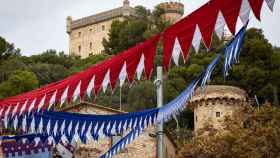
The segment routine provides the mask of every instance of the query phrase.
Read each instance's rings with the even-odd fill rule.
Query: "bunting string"
[[[154,65],[154,58],[156,54],[157,45],[160,39],[163,38],[163,65],[166,72],[171,64],[171,56],[176,65],[180,65],[178,61],[181,55],[186,63],[189,55],[189,51],[192,45],[197,53],[202,42],[209,50],[211,46],[212,38],[214,31],[221,39],[226,25],[234,36],[238,18],[245,24],[249,20],[249,15],[252,11],[256,18],[260,20],[261,9],[265,1],[272,12],[276,0],[211,0],[192,13],[169,27],[163,32],[113,57],[83,71],[73,75],[61,81],[55,82],[38,89],[12,97],[7,98],[0,100],[0,115],[7,113],[20,114],[38,112],[52,109],[54,105],[61,105],[82,100],[86,97],[97,96],[102,89],[104,93],[110,87],[114,92],[118,79],[121,87],[127,79],[128,83],[132,83],[135,77],[140,80],[144,73],[145,78],[150,79]]]

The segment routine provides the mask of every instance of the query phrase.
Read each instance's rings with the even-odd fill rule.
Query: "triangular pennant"
[[[141,78],[142,74],[144,70],[145,64],[144,66],[145,60],[144,54],[142,54],[139,62],[136,70],[137,78],[139,81]]]
[[[29,115],[35,107],[36,102],[36,98],[34,99],[33,100],[30,105],[28,111]]]
[[[266,0],[267,5],[271,11],[273,11],[275,2],[275,0]]]
[[[46,97],[46,93],[41,100],[38,106],[37,112],[38,111],[39,112],[41,110],[45,103]]]
[[[69,86],[67,86],[62,95],[60,101],[60,106],[62,106],[65,102],[67,98]]]
[[[196,25],[196,27],[193,38],[192,43],[193,46],[196,52],[197,54],[198,52],[200,47],[202,35],[201,36],[201,32],[198,25]]]
[[[18,102],[16,106],[13,110],[12,114],[12,118],[17,112],[20,104]]]
[[[122,87],[127,77],[127,69],[126,62],[124,62],[124,63],[121,70],[119,75],[120,87]]]
[[[73,97],[73,102],[77,102],[76,101],[78,98],[80,94],[81,88],[81,82],[83,81],[79,81],[79,82],[74,92]]]
[[[108,69],[106,74],[105,75],[103,80],[102,83],[103,92],[105,93],[108,85],[110,82],[110,69]]]
[[[264,0],[249,0],[250,5],[256,18],[260,21],[261,10]]]
[[[94,87],[95,77],[96,76],[93,76],[89,83],[86,91],[87,91],[87,96],[90,97],[91,97],[92,91]]]
[[[20,114],[21,116],[26,109],[27,108],[28,100],[26,100],[21,109],[20,110],[19,116]]]
[[[216,20],[215,30],[216,34],[220,40],[222,40],[224,33],[226,23],[223,15],[221,11],[218,13],[217,22]]]
[[[56,101],[57,89],[53,94],[50,99],[49,104],[48,110],[50,110],[53,105],[54,105]]]
[[[242,0],[241,8],[240,11],[240,15],[239,15],[241,20],[244,25],[248,22],[251,9],[250,5],[248,0]]]
[[[174,62],[178,67],[179,63],[180,54],[183,54],[183,52],[179,41],[177,37],[176,37],[173,48],[172,53],[172,57]]]

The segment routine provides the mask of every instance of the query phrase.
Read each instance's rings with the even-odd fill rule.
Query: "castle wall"
[[[82,58],[85,58],[91,55],[101,54],[104,49],[103,44],[102,45],[103,38],[108,39],[108,34],[111,27],[112,22],[115,20],[123,20],[123,17],[119,17],[117,18],[116,18],[98,23],[84,27],[72,30],[69,35],[69,49],[70,55],[74,55],[79,56]]]
[[[194,119],[195,131],[196,133],[201,129],[209,125],[210,125],[215,129],[222,129],[223,127],[225,117],[227,116],[231,117],[235,111],[236,111],[242,107],[243,103],[239,101],[235,100],[225,99],[217,99],[215,100],[204,100],[199,102],[194,109]]]

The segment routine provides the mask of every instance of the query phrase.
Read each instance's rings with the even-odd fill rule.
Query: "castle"
[[[69,15],[67,18],[67,32],[69,35],[69,54],[71,55],[80,56],[81,58],[85,58],[92,55],[100,54],[104,52],[104,48],[102,42],[104,38],[108,40],[108,34],[111,27],[112,22],[116,20],[122,21],[129,18],[135,18],[138,16],[136,12],[135,8],[131,7],[129,0],[123,0],[123,6],[107,11],[86,17],[80,19],[74,20]],[[160,16],[165,20],[169,21],[172,23],[176,22],[183,16],[184,12],[184,4],[177,2],[166,2],[158,5],[165,12]]]
[[[234,113],[241,109],[244,106],[249,105],[247,92],[237,87],[221,85],[208,85],[204,92],[199,87],[195,92],[195,94],[190,103],[190,107],[194,110],[194,133],[197,135],[204,134],[205,130],[208,126],[212,127],[214,129],[219,130],[223,129],[224,121],[227,116],[232,117]]]

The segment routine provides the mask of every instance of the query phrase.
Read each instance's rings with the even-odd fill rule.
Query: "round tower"
[[[68,16],[66,20],[66,23],[67,33],[70,34],[72,30],[71,28],[72,26],[71,27],[72,23],[72,17],[70,16]]]
[[[157,6],[162,9],[164,13],[161,16],[163,19],[172,23],[175,23],[176,22],[183,16],[184,12],[184,5],[182,3],[178,2],[163,2],[165,3],[161,3]]]
[[[220,85],[208,85],[204,92],[199,87],[195,92],[195,94],[190,103],[190,107],[194,110],[194,129],[197,136],[199,129],[205,129],[210,126],[211,127],[218,130],[223,128],[224,120],[226,116],[231,117],[235,111],[239,110],[243,106],[247,105],[247,93],[243,90],[237,87]],[[206,132],[205,130],[201,133]]]

